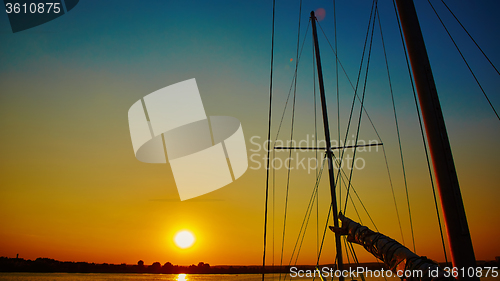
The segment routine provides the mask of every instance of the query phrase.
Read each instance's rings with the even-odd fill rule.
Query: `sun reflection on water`
[[[188,281],[187,277],[186,276],[188,275],[184,274],[180,274],[178,275],[176,280],[179,281]]]

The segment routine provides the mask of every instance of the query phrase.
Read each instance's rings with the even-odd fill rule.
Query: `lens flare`
[[[317,8],[319,9],[315,10],[315,15],[318,21],[322,21],[325,17],[326,16],[326,12],[324,8]]]

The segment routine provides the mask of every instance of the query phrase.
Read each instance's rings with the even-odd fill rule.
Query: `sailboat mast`
[[[311,12],[311,22],[313,34],[317,69],[318,73],[318,78],[321,101],[322,109],[323,121],[326,144],[326,154],[328,162],[329,181],[330,185],[332,210],[334,219],[334,226],[339,227],[338,216],[338,211],[335,188],[336,189],[333,167],[331,143],[327,110],[323,78],[317,32],[316,25],[316,18],[313,10]],[[337,232],[335,236],[338,269],[341,273],[343,269],[342,250],[340,236]],[[340,274],[339,281],[343,281],[344,277]]]
[[[414,5],[413,0],[396,0],[397,7],[411,64],[414,79],[416,86],[428,141],[441,202],[452,258],[453,266],[465,270],[476,265],[474,253],[459,185],[449,141],[441,109],[435,84],[420,27]],[[479,278],[466,278],[470,280],[479,280]]]

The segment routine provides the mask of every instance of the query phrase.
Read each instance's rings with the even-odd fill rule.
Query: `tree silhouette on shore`
[[[121,264],[111,264],[105,263],[101,264],[82,262],[64,262],[46,258],[38,258],[35,260],[27,260],[20,258],[16,258],[0,257],[0,272],[38,272],[45,273],[61,272],[72,273],[137,273],[178,274],[182,273],[191,274],[231,274],[258,273],[262,273],[262,266],[210,266],[210,264],[204,262],[200,262],[196,265],[184,266],[174,265],[169,262],[165,262],[162,267],[161,262],[155,262],[148,266],[144,264],[144,261],[140,260],[136,264],[132,265],[123,263]],[[286,266],[281,267],[277,266],[266,266],[266,272],[273,273],[281,272],[286,273],[290,273],[290,267]],[[366,267],[372,270],[384,268],[383,264],[375,263],[363,263],[358,265],[352,265],[353,267],[358,266]],[[495,261],[478,261],[477,265],[482,267],[487,266],[500,266],[500,258]],[[296,267],[299,269],[306,270],[315,270],[315,265],[305,265]],[[326,266],[334,266],[332,265],[323,265]]]

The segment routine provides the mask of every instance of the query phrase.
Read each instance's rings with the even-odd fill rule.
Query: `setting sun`
[[[174,240],[176,245],[179,247],[184,249],[189,247],[192,246],[195,241],[195,237],[194,236],[190,231],[184,230],[179,232],[175,235],[175,236]]]

